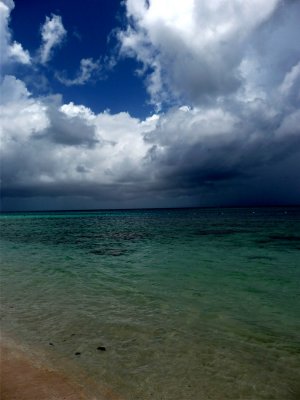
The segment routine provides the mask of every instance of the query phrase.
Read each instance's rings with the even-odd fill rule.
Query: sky
[[[212,206],[300,205],[300,0],[87,0],[83,3],[78,0],[0,0],[0,58],[1,211],[75,209]]]

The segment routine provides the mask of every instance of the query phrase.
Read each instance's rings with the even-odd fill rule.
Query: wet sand
[[[77,383],[72,381],[69,377],[58,371],[53,370],[40,364],[39,360],[35,360],[32,356],[29,357],[25,352],[2,338],[0,346],[1,355],[0,360],[0,396],[1,400],[120,400],[120,397],[116,395],[107,389],[103,389],[103,394],[95,396],[88,395],[85,389]]]

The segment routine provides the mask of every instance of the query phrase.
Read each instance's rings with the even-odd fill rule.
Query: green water
[[[77,371],[83,371],[94,382],[103,382],[126,400],[243,399],[300,399],[300,330],[299,317],[300,303],[299,288],[300,266],[300,208],[230,209],[147,210],[99,212],[4,214],[0,215],[1,237],[1,298],[3,330],[17,337],[27,346],[43,351],[54,364],[71,373],[77,372],[82,384],[90,385]],[[100,346],[105,346],[106,351],[96,350]]]

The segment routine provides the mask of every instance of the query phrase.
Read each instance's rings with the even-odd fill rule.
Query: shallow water
[[[82,368],[91,380],[105,383],[126,399],[173,399],[244,399],[300,399],[300,328],[299,324],[300,230],[300,208],[232,209],[137,210],[131,211],[5,214],[0,215],[1,235],[1,284],[2,326],[5,331],[17,336],[25,343],[45,350],[51,360],[63,369]],[[96,349],[104,345],[106,351]]]

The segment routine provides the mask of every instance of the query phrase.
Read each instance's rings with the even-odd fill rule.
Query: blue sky
[[[61,0],[0,0],[1,92],[1,210],[117,208],[152,207],[300,204],[299,158],[300,154],[300,25],[300,2],[284,0],[148,0],[102,1],[88,0],[84,2]]]
[[[70,2],[58,0],[54,1],[27,1],[17,0],[11,15],[11,28],[14,33],[14,38],[33,54],[40,46],[40,28],[45,22],[45,17],[54,14],[62,17],[62,22],[67,34],[49,62],[46,68],[38,68],[37,73],[45,75],[49,82],[46,91],[58,92],[63,94],[65,103],[71,101],[84,104],[97,112],[107,108],[113,112],[128,111],[134,116],[145,117],[150,113],[152,108],[147,100],[144,82],[134,73],[138,66],[137,61],[131,58],[123,58],[113,67],[109,67],[109,63],[114,61],[118,51],[118,43],[113,30],[119,28],[124,24],[124,12],[125,8],[120,1],[105,1],[87,0],[83,7],[81,2],[73,1],[70,9]],[[98,77],[90,80],[79,87],[62,85],[55,77],[55,72],[60,71],[71,77],[76,75],[82,58],[92,59],[99,62],[104,70]],[[31,84],[30,89],[35,92],[42,89]]]

